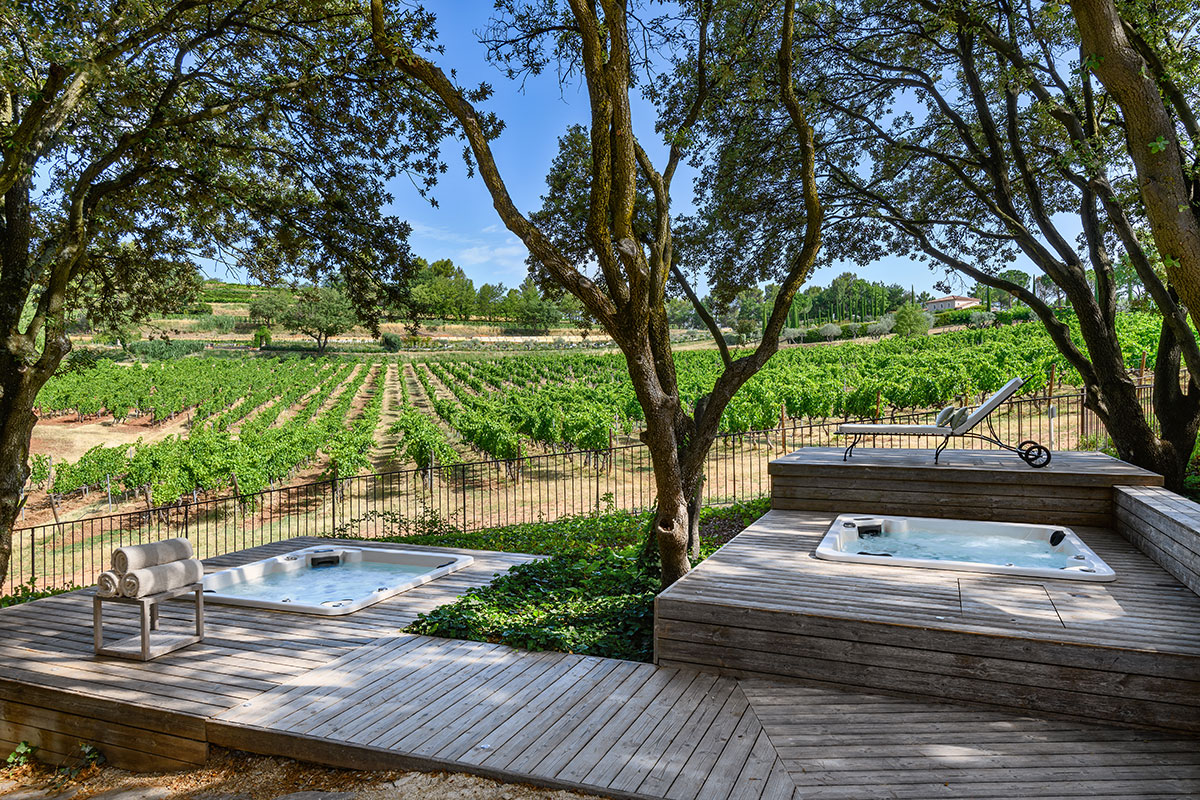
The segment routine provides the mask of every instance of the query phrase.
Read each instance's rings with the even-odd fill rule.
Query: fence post
[[[35,530],[30,530],[30,577],[29,581],[31,585],[36,581],[36,553]]]

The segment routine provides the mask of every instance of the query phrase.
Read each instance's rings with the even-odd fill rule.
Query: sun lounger
[[[1051,450],[1034,441],[1027,439],[1014,447],[1000,440],[995,431],[990,418],[993,412],[1016,393],[1026,381],[1021,378],[1014,378],[974,410],[955,423],[953,414],[947,414],[952,409],[946,409],[939,415],[937,423],[932,425],[860,423],[844,423],[838,427],[838,433],[853,437],[844,454],[844,460],[851,457],[854,449],[864,437],[881,435],[888,436],[940,436],[944,438],[934,452],[935,464],[952,438],[958,437],[979,439],[1016,453],[1031,467],[1042,468],[1051,462]],[[986,420],[989,434],[973,433],[974,429]]]

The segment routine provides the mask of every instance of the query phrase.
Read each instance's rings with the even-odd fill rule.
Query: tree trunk
[[[10,391],[19,380],[13,381],[7,373],[3,381],[3,395],[0,399],[0,420],[4,421],[0,432],[0,590],[4,590],[13,546],[13,532],[23,501],[22,491],[29,474],[28,462],[29,442],[36,419],[31,410],[19,408],[19,403],[11,402],[20,396],[20,392],[13,392],[10,401]]]
[[[688,551],[691,559],[698,559],[700,555],[700,513],[703,503],[703,494],[704,476],[701,472],[691,493],[688,508],[689,519],[688,542]]]
[[[0,590],[4,589],[13,547],[13,531],[24,501],[23,490],[29,474],[28,460],[31,435],[37,419],[33,409],[37,394],[70,347],[65,336],[59,337],[47,333],[47,351],[53,366],[46,368],[47,357],[45,353],[39,363],[44,366],[27,366],[9,350],[0,351]]]

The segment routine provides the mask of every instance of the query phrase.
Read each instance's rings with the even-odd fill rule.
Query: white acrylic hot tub
[[[205,601],[324,615],[344,615],[368,606],[465,567],[474,562],[471,556],[437,552],[332,546],[317,546],[206,575],[204,579]]]
[[[954,570],[1088,581],[1113,581],[1116,573],[1070,529],[1062,526],[892,516],[843,514],[836,519],[816,550],[816,557],[830,560],[896,566]]]

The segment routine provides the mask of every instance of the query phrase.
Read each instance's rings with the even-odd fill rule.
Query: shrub
[[[498,641],[511,646],[534,650],[551,650],[650,662],[653,654],[653,600],[658,588],[658,580],[641,569],[633,553],[606,551],[590,556],[564,555],[518,565],[488,585],[471,591],[454,602],[420,616],[407,630],[414,633],[479,641]]]
[[[528,523],[469,533],[456,530],[433,512],[410,519],[380,513],[370,518],[386,520],[383,541],[549,555],[547,559],[519,566],[500,578],[418,618],[408,630],[423,634],[497,642],[529,649],[549,649],[608,657],[649,661],[652,657],[653,600],[659,583],[652,567],[638,560],[652,515],[612,511],[569,517],[546,523]],[[726,507],[703,509],[701,516],[701,557],[706,556],[769,509],[768,498]],[[352,520],[340,532],[359,530],[362,520]],[[395,531],[419,531],[415,536],[390,535]]]
[[[833,323],[827,323],[818,328],[818,334],[828,341],[841,337],[842,331],[841,327]]]
[[[996,312],[996,319],[1003,324],[1011,324],[1015,322],[1027,322],[1034,319],[1034,315],[1032,309],[1026,306],[1022,306],[1007,310]]]
[[[788,342],[794,342],[798,340],[802,341],[805,330],[801,328],[783,328],[780,335],[781,341]]]
[[[202,302],[196,302],[189,305],[183,309],[182,313],[187,316],[213,316],[213,308],[210,303]]]
[[[399,334],[388,332],[384,332],[381,336],[381,343],[384,350],[388,352],[398,352],[404,348],[405,342],[404,337]]]
[[[934,327],[940,327],[954,325],[964,325],[969,324],[971,313],[978,313],[978,309],[956,309],[940,312],[935,316]]]
[[[155,339],[143,341],[132,342],[127,345],[128,352],[141,359],[154,361],[178,358],[204,350],[207,346],[205,342],[177,340],[173,341]]]
[[[30,580],[26,583],[13,586],[10,594],[0,595],[0,608],[3,608],[76,590],[81,588],[73,584],[66,587],[40,589],[36,588],[34,581]]]
[[[994,323],[997,317],[996,313],[985,311],[972,311],[969,316],[968,325],[973,328],[982,328]]]
[[[866,335],[878,338],[886,335],[891,332],[895,324],[895,317],[891,314],[887,314],[881,318],[867,325]]]
[[[265,325],[260,325],[256,330],[252,339],[252,346],[261,349],[270,345],[272,340],[271,334],[269,328]]]
[[[196,317],[191,326],[192,330],[201,331],[223,333],[230,333],[234,331],[238,318],[230,315],[217,315],[209,314]]]
[[[923,336],[928,333],[932,321],[923,308],[915,304],[909,303],[902,306],[895,314],[894,333],[906,337]]]

